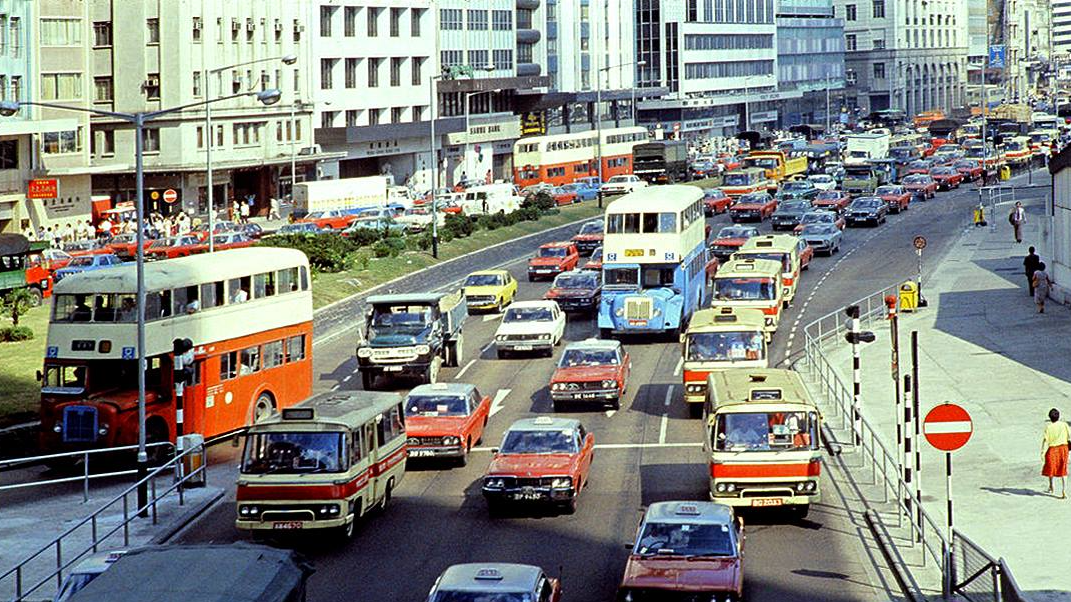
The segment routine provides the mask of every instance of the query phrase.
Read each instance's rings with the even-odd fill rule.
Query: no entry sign
[[[927,414],[923,422],[923,432],[928,442],[936,449],[948,452],[957,450],[967,443],[973,433],[973,425],[968,412],[958,405],[947,403],[935,407]]]

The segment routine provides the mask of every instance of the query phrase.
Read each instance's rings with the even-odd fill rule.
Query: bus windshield
[[[707,361],[720,361],[727,362],[761,360],[765,357],[764,342],[764,334],[760,331],[752,332],[721,332],[693,333],[687,335],[686,344],[685,360],[698,362]]]
[[[633,288],[639,285],[639,271],[637,267],[618,267],[616,268],[606,268],[604,271],[604,286],[609,287]]]
[[[781,263],[783,272],[788,272],[792,269],[791,258],[790,254],[786,253],[780,253],[771,252],[767,253],[747,253],[747,258],[763,259],[775,261]]]
[[[714,449],[725,451],[761,451],[808,450],[817,448],[817,418],[815,414],[802,411],[774,412],[722,413],[717,414],[711,443]]]
[[[750,174],[744,173],[729,173],[724,176],[723,185],[730,186],[743,186],[751,184],[753,181]]]
[[[776,287],[772,278],[715,278],[715,299],[721,301],[731,301],[735,300],[758,301],[762,300],[771,301],[776,298]]]
[[[241,468],[242,474],[299,474],[319,472],[340,472],[346,470],[344,438],[344,434],[340,432],[263,432],[251,435],[247,438]]]

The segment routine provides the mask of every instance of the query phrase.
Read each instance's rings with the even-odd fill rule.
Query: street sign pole
[[[923,250],[927,244],[925,237],[921,236],[916,236],[913,241],[917,256],[917,289],[919,298],[918,303],[918,307],[926,307],[928,304],[923,295],[922,290]]]
[[[921,481],[921,457],[920,450],[921,446],[919,396],[919,388],[918,339],[918,331],[911,331],[911,350],[912,366],[911,383],[912,394],[911,411],[915,443],[914,457],[915,499],[918,524],[921,524],[923,519],[921,506],[922,502]]]
[[[899,362],[898,328],[897,297],[893,295],[885,296],[890,326],[891,354],[891,377],[893,381],[896,406],[897,426],[897,454],[898,460],[902,458],[903,438],[903,429],[899,419],[901,415],[900,377]],[[902,465],[898,467],[902,472]]]
[[[913,477],[912,464],[912,458],[914,441],[912,433],[912,405],[909,398],[912,390],[912,376],[908,373],[904,377],[904,393],[902,418],[903,422],[904,442],[903,455],[901,459],[901,468],[905,485],[904,498],[905,509],[910,519],[914,512],[912,508],[913,501],[912,494]]]
[[[952,456],[951,452],[946,452],[946,488],[947,510],[947,535],[950,546],[953,539],[953,510],[952,487]]]
[[[946,523],[950,554],[953,548],[952,544],[954,531],[952,485],[952,465],[951,454],[965,445],[973,435],[973,424],[968,412],[958,405],[946,402],[931,409],[924,420],[924,430],[927,440],[934,448],[945,452],[946,484]],[[950,559],[950,565],[954,565]]]

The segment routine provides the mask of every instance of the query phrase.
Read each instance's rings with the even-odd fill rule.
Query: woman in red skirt
[[[1043,435],[1043,444],[1042,448],[1043,458],[1042,475],[1049,478],[1048,493],[1054,493],[1053,479],[1057,477],[1061,478],[1061,499],[1066,498],[1066,479],[1068,472],[1069,444],[1071,440],[1071,429],[1067,422],[1060,421],[1060,412],[1054,408],[1049,411],[1050,424],[1046,425]]]

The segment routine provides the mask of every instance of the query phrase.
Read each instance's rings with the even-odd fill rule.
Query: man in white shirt
[[[1022,243],[1022,227],[1025,222],[1025,210],[1022,206],[1022,203],[1017,201],[1013,210],[1009,216],[1009,221],[1012,225],[1015,239],[1017,243]]]

